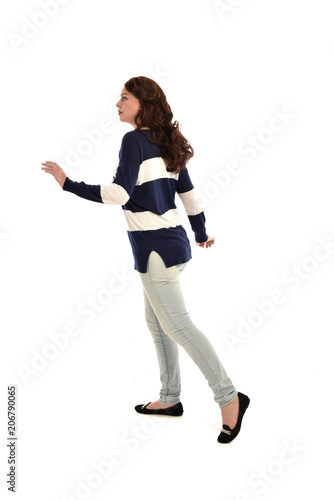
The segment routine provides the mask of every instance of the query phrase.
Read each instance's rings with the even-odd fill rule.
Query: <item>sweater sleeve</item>
[[[176,190],[184,206],[193,231],[195,235],[195,240],[198,244],[207,241],[208,237],[205,226],[205,216],[202,208],[196,197],[194,187],[191,181],[187,167],[181,171],[178,178]]]
[[[132,133],[128,132],[123,137],[119,154],[119,163],[112,183],[105,185],[92,185],[81,182],[74,181],[66,177],[62,190],[70,192],[78,196],[91,201],[102,203],[118,205],[125,205],[129,199],[135,187],[141,162],[140,149],[138,142]]]

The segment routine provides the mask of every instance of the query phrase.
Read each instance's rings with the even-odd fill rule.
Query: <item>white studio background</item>
[[[150,496],[221,500],[241,500],[321,497],[332,489],[330,469],[324,455],[333,436],[328,405],[331,374],[330,344],[333,333],[332,303],[334,270],[333,187],[333,52],[332,3],[328,0],[221,0],[153,1],[23,0],[1,3],[1,181],[0,246],[1,276],[1,498],[12,498],[8,490],[7,385],[17,386],[16,499],[44,500],[145,498]],[[184,415],[181,419],[155,418],[135,414],[134,405],[158,399],[159,373],[154,347],[145,323],[141,283],[136,273],[121,207],[99,205],[62,191],[54,179],[41,170],[41,162],[56,161],[73,180],[102,185],[111,182],[123,135],[133,127],[119,122],[115,105],[125,81],[140,74],[155,79],[162,87],[182,131],[196,151],[188,166],[205,211],[208,232],[217,238],[211,250],[197,247],[181,204],[180,211],[193,248],[193,258],[181,277],[186,303],[193,319],[214,345],[237,388],[252,398],[239,437],[227,447],[216,442],[221,426],[220,411],[202,374],[185,353],[180,351]]]

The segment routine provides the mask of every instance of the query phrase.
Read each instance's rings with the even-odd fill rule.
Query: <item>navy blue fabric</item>
[[[177,179],[168,177],[159,178],[136,185],[140,168],[143,162],[155,158],[161,158],[161,149],[157,145],[150,142],[148,138],[149,130],[140,131],[136,130],[126,133],[123,137],[119,154],[119,163],[112,183],[122,187],[121,192],[128,199],[125,204],[117,203],[119,194],[105,190],[104,199],[101,193],[101,185],[90,185],[83,182],[75,182],[67,177],[64,184],[63,189],[85,199],[96,202],[103,203],[121,204],[123,210],[131,214],[146,215],[150,213],[155,217],[176,208],[175,199],[175,193],[186,193],[194,189],[187,167],[180,172]],[[134,257],[134,266],[136,270],[142,273],[146,272],[149,254],[154,250],[161,256],[167,267],[186,262],[192,258],[190,243],[185,230],[181,224],[174,227],[165,227],[157,229],[133,230],[127,230]],[[205,228],[205,216],[203,211],[195,215],[188,215],[189,220],[197,242],[201,243],[206,241],[208,237]]]
[[[100,191],[100,185],[89,185],[83,182],[79,182],[73,181],[66,176],[65,182],[63,186],[63,190],[71,192],[78,196],[88,200],[103,203],[101,196]]]
[[[175,201],[176,181],[173,179],[164,179],[158,179],[144,183],[143,185],[137,186],[131,196],[130,200],[125,204],[124,208],[136,212],[149,210],[160,215],[164,213],[169,209],[176,208]]]

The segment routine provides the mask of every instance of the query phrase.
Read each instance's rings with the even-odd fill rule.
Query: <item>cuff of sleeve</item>
[[[206,232],[205,231],[201,233],[195,233],[195,241],[198,243],[203,243],[207,241],[208,240],[208,236]]]
[[[206,222],[205,216],[203,211],[198,214],[194,215],[188,215],[189,220],[193,231],[195,236],[195,241],[198,243],[203,243],[207,241],[208,237],[207,233],[206,232],[205,222]]]
[[[68,191],[71,184],[72,183],[74,182],[72,181],[71,181],[67,176],[63,185],[63,190]]]

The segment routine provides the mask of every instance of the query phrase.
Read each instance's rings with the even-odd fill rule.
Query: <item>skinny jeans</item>
[[[139,273],[143,285],[145,309],[145,317],[148,328],[152,336],[159,364],[161,387],[159,398],[159,402],[166,405],[172,405],[180,402],[181,385],[179,359],[179,346],[182,346],[204,375],[213,393],[214,401],[221,407],[225,406],[235,399],[237,392],[208,338],[195,326],[190,317],[184,301],[179,278],[187,263],[166,267],[163,260],[157,252],[152,251],[149,257],[146,273]]]

